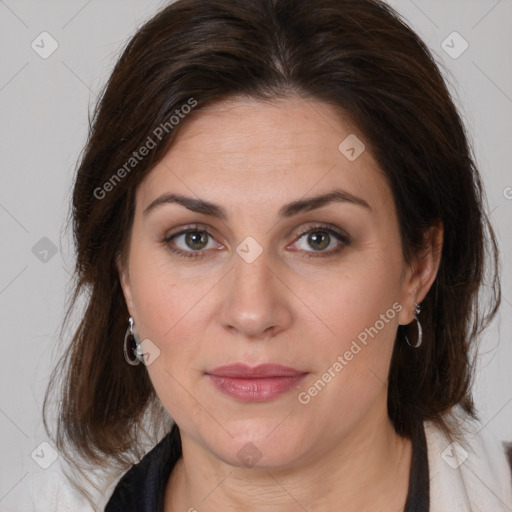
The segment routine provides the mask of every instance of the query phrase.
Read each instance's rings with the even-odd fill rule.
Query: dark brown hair
[[[323,101],[349,116],[362,133],[391,188],[396,206],[404,256],[409,263],[423,246],[425,231],[440,220],[445,230],[439,274],[422,304],[423,345],[412,350],[403,339],[415,340],[415,325],[399,327],[390,368],[388,399],[388,413],[398,434],[410,437],[417,422],[430,419],[447,431],[451,430],[442,416],[458,403],[470,416],[476,416],[470,390],[475,363],[471,351],[481,331],[496,313],[500,300],[498,256],[494,234],[486,216],[482,186],[463,124],[436,63],[424,43],[386,3],[374,0],[176,0],[140,28],[124,50],[104,90],[91,121],[89,137],[77,170],[72,202],[72,218],[76,255],[76,282],[65,323],[83,295],[86,310],[57,369],[48,392],[62,384],[55,441],[61,450],[75,450],[75,455],[100,466],[107,460],[124,464],[138,458],[144,414],[154,413],[149,423],[165,416],[143,365],[129,366],[123,357],[123,339],[129,316],[120,285],[115,259],[125,257],[134,211],[134,193],[139,183],[168,150],[181,125],[207,105],[231,97],[250,97],[265,101],[292,96]],[[168,128],[147,156],[128,168],[127,162],[160,125]],[[486,247],[490,257],[487,308],[479,307],[479,293],[485,278]],[[196,103],[192,113],[173,128],[169,123],[170,117],[192,101]],[[113,175],[125,165],[121,180],[112,181]]]

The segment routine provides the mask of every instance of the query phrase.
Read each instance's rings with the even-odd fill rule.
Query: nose
[[[234,266],[224,282],[220,319],[224,327],[230,331],[252,340],[260,340],[272,337],[288,328],[292,320],[292,315],[289,302],[292,293],[269,265],[269,259],[265,251],[254,261],[249,263],[235,253],[234,258]]]

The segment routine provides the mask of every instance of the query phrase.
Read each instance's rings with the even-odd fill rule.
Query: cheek
[[[156,393],[166,410],[172,413],[172,417],[183,424],[187,419],[192,421],[200,416],[202,410],[198,402],[193,398],[196,393],[196,385],[202,375],[200,363],[204,348],[201,343],[204,333],[204,327],[201,323],[206,314],[204,297],[208,291],[208,287],[189,283],[173,282],[171,274],[155,267],[141,274],[137,307],[137,311],[140,319],[138,323],[141,339],[149,338],[158,348],[159,356],[146,368]],[[184,412],[184,418],[179,414]]]
[[[357,418],[357,411],[368,407],[382,391],[386,384],[401,306],[397,300],[400,295],[399,267],[394,272],[388,268],[375,264],[373,259],[366,261],[361,259],[347,271],[333,279],[323,281],[324,285],[320,290],[309,286],[301,291],[302,296],[306,296],[316,314],[310,327],[310,331],[315,326],[311,336],[315,343],[303,346],[303,350],[309,352],[316,363],[315,372],[302,388],[304,401],[314,402],[319,415],[324,407],[333,407],[341,413],[353,412]]]
[[[175,265],[172,264],[169,255],[161,248],[157,248],[151,243],[135,245],[131,253],[130,270],[133,299],[137,316],[136,321],[140,335],[151,339],[156,343],[166,343],[176,337],[178,332],[186,326],[189,330],[192,325],[189,316],[195,316],[201,301],[207,291],[207,286],[204,280],[198,279],[192,280],[183,278]]]
[[[141,338],[149,338],[157,345],[165,359],[174,367],[188,362],[199,349],[199,342],[204,334],[203,324],[207,313],[204,298],[207,290],[200,286],[189,285],[185,286],[178,283],[168,283],[161,276],[147,292],[140,295],[137,305],[137,311],[139,315],[138,327]]]
[[[384,339],[394,338],[394,332],[398,323],[398,310],[402,308],[397,302],[400,296],[401,287],[399,266],[383,265],[371,254],[366,257],[358,256],[347,260],[340,271],[327,273],[315,281],[311,280],[303,281],[294,291],[303,301],[310,310],[309,315],[313,320],[318,340],[328,351],[333,347],[339,350],[348,349],[352,341],[358,338],[364,343],[365,338],[372,335]]]
[[[149,252],[135,250],[132,254],[132,265],[131,278],[136,318],[136,328],[141,340],[150,339],[158,356],[147,368],[151,380],[158,396],[169,410],[173,401],[183,399],[183,386],[187,389],[191,376],[199,375],[199,371],[194,373],[201,355],[200,341],[204,331],[201,325],[201,320],[206,315],[204,299],[208,291],[208,287],[204,280],[194,282],[179,280],[176,271],[168,262],[149,257]]]

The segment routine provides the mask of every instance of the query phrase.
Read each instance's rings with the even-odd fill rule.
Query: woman
[[[116,467],[126,473],[104,493],[104,511],[329,510],[360,511],[511,510],[512,480],[505,446],[487,436],[479,424],[471,395],[473,345],[499,306],[499,276],[491,270],[492,298],[484,308],[478,294],[484,279],[486,246],[496,270],[496,242],[485,213],[482,187],[460,119],[434,61],[426,47],[389,6],[377,0],[177,0],[140,28],[117,63],[99,104],[77,174],[73,198],[73,222],[77,254],[75,302],[82,292],[88,291],[85,313],[61,366],[66,369],[56,442],[61,451],[99,468]],[[144,432],[163,439],[136,464],[144,450]]]

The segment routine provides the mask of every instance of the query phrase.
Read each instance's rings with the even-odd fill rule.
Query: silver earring
[[[413,348],[418,348],[422,343],[422,329],[418,316],[421,310],[421,306],[416,303],[415,304],[415,309],[414,314],[417,325],[418,332],[418,336],[417,341],[414,345],[410,343],[408,337],[407,339],[407,335],[405,335],[405,339],[408,345],[412,347]]]
[[[123,348],[125,360],[131,365],[134,366],[140,364],[139,355],[141,351],[141,348],[138,337],[133,328],[134,324],[133,317],[129,316],[129,325],[126,331],[124,338],[124,343]],[[133,358],[130,356],[132,355],[136,356]]]

